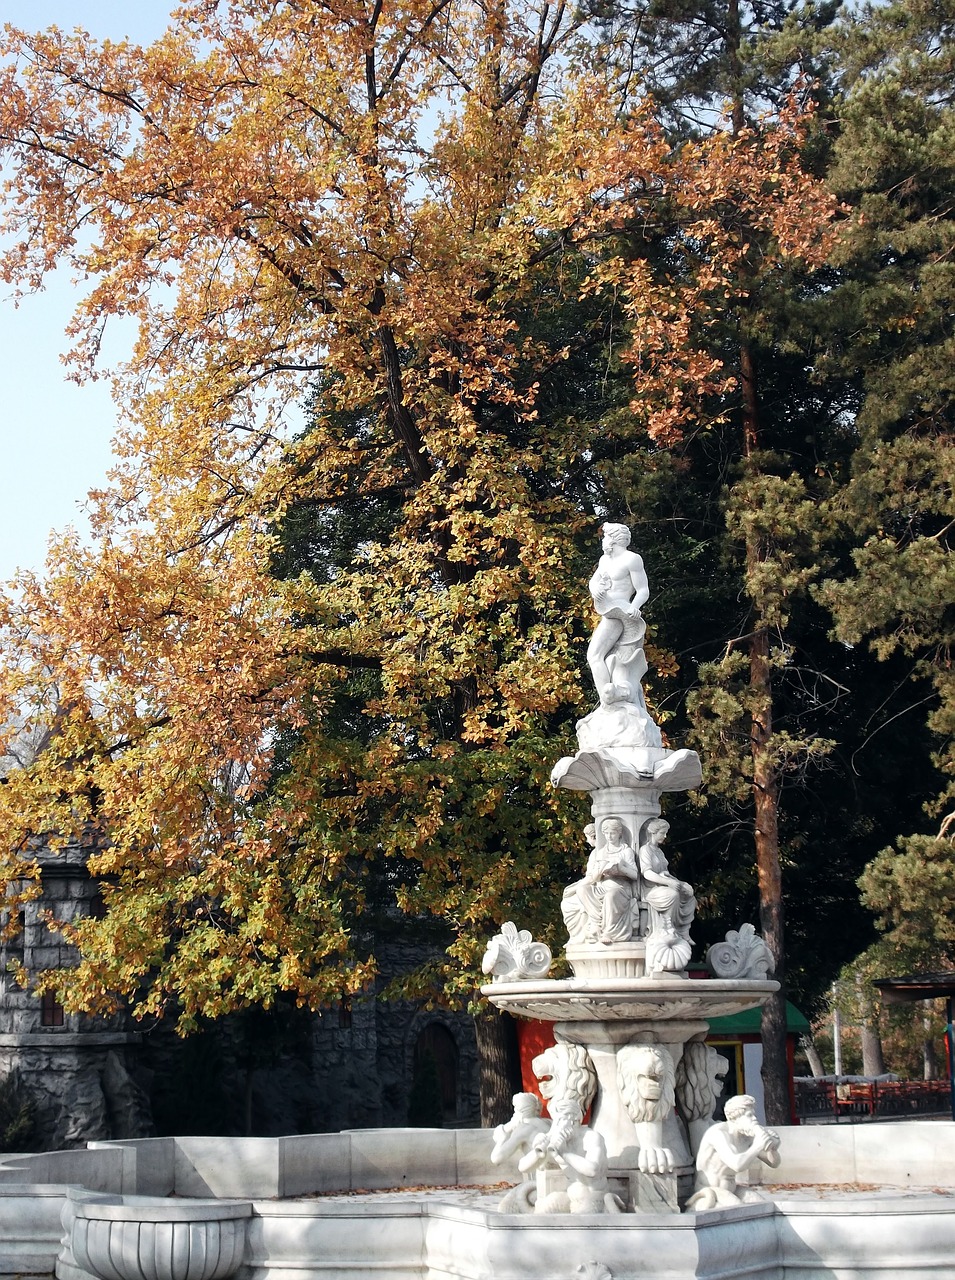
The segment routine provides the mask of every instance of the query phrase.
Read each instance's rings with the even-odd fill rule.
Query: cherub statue
[[[738,1095],[725,1102],[725,1121],[711,1126],[701,1138],[696,1161],[697,1170],[694,1193],[687,1202],[687,1209],[699,1211],[757,1201],[761,1198],[753,1192],[737,1187],[736,1177],[758,1161],[774,1169],[780,1165],[779,1134],[757,1122],[754,1098],[748,1095]]]

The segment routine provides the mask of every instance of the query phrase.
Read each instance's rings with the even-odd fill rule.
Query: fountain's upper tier
[[[671,751],[661,748],[644,748],[604,746],[589,750],[582,750],[572,757],[565,757],[558,761],[551,774],[551,782],[555,787],[592,792],[613,788],[660,793],[694,789],[702,784],[702,771],[699,756],[692,750]]]

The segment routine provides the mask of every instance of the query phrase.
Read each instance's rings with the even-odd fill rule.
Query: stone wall
[[[40,851],[44,891],[42,898],[25,906],[21,934],[0,949],[0,1076],[17,1070],[37,1105],[34,1145],[41,1149],[71,1148],[104,1137],[148,1136],[153,1132],[147,1099],[134,1078],[140,1036],[121,1012],[109,1017],[69,1014],[29,992],[22,989],[7,971],[10,962],[21,962],[30,973],[75,962],[75,952],[62,937],[48,928],[44,915],[68,922],[91,912],[97,891],[86,870],[89,847],[73,844],[58,852]]]
[[[255,1010],[224,1019],[201,1034],[180,1040],[170,1021],[144,1029],[123,1013],[98,1018],[48,1009],[45,1021],[40,998],[19,987],[5,970],[15,960],[32,973],[75,961],[72,949],[43,922],[45,913],[67,922],[96,909],[96,886],[85,869],[89,848],[74,844],[59,852],[41,851],[44,897],[25,908],[22,933],[0,951],[0,1076],[16,1069],[37,1103],[36,1150],[82,1147],[87,1141],[180,1133],[280,1135],[406,1124],[420,1045],[441,1027],[445,1078],[453,1068],[452,1104],[444,1107],[445,1124],[477,1124],[479,1115],[477,1053],[472,1020],[467,1015],[405,1001],[382,1001],[376,996],[389,981],[434,958],[440,947],[411,939],[412,922],[375,948],[383,972],[374,995],[310,1015],[287,1007],[269,1016]]]

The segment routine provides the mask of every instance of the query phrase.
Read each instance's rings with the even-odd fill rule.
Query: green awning
[[[761,1027],[761,1008],[756,1008],[737,1014],[709,1019],[710,1035],[731,1036],[754,1034],[759,1035]],[[810,1032],[810,1025],[807,1019],[791,1002],[786,1001],[787,1033],[802,1035]]]

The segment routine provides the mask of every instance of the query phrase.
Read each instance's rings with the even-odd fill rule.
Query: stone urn
[[[251,1203],[136,1196],[90,1196],[80,1194],[69,1199],[62,1215],[76,1274],[85,1272],[102,1280],[226,1280],[236,1272],[244,1260],[246,1241],[246,1224],[252,1213]]]

